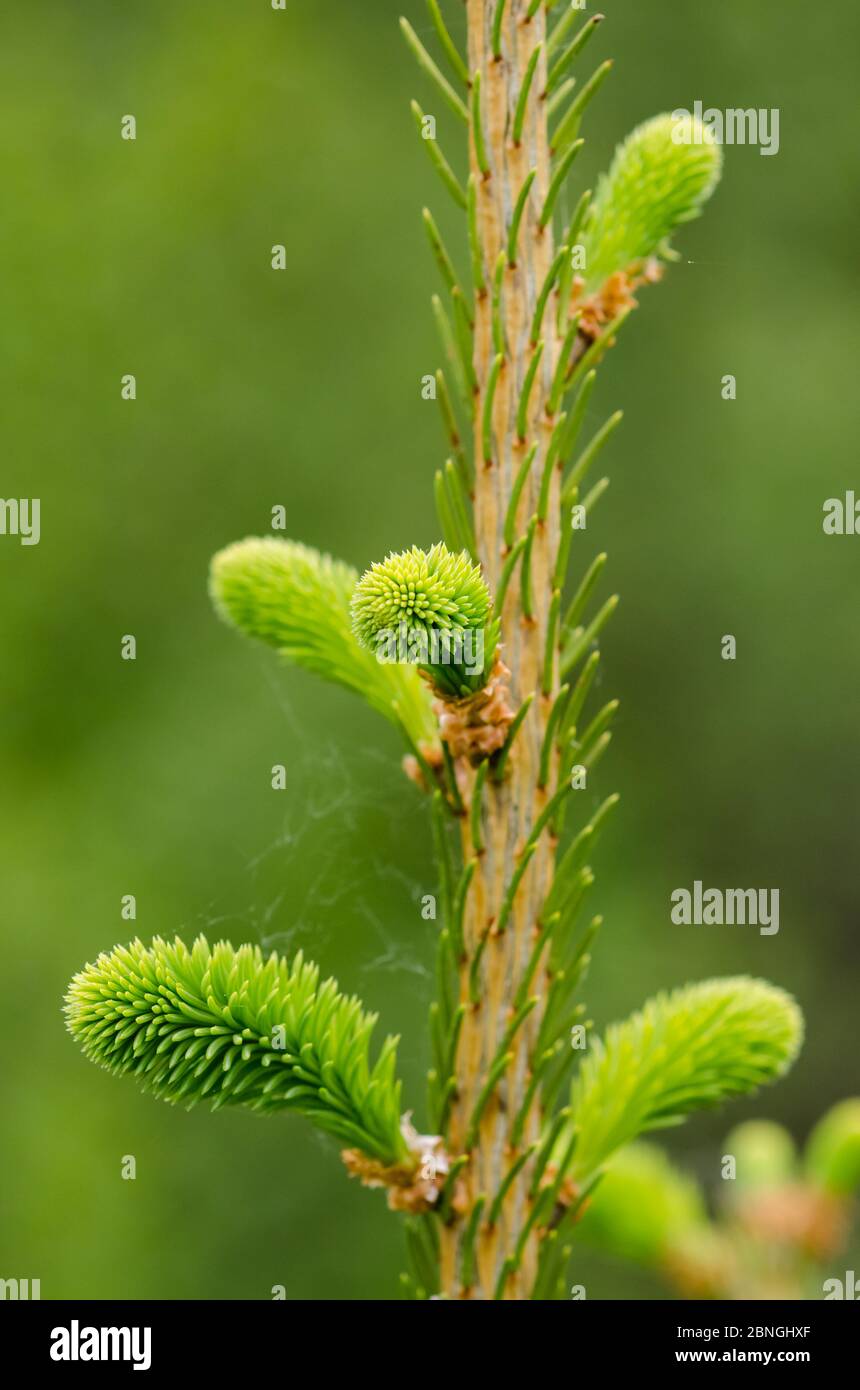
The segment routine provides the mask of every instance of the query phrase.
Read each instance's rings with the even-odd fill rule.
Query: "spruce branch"
[[[88,1058],[113,1073],[131,1075],[157,1097],[189,1107],[206,1100],[213,1109],[233,1104],[265,1112],[293,1110],[306,1116],[319,1128],[383,1164],[416,1167],[400,1128],[400,1083],[395,1079],[396,1039],[387,1038],[374,1064],[368,1054],[376,1016],[365,1012],[357,999],[341,995],[334,979],[321,982],[319,968],[298,953],[290,963],[273,953],[266,959],[259,947],[218,942],[213,947],[200,935],[190,950],[178,937],[172,944],[156,937],[147,948],[139,939],[104,954],[73,977],[66,996],[67,1027]]]
[[[297,542],[265,537],[238,542],[215,554],[210,569],[210,593],[215,609],[225,622],[247,635],[274,647],[287,661],[361,695],[376,711],[403,728],[414,747],[434,743],[436,735],[429,696],[414,667],[382,664],[358,644],[352,632],[349,606],[358,575],[350,566]]]
[[[640,124],[617,149],[610,168],[598,183],[585,231],[586,263],[586,293],[599,289],[613,273],[625,271],[662,252],[675,228],[699,216],[720,179],[723,155],[710,130],[694,117],[664,114]]]
[[[363,574],[293,541],[247,539],[214,558],[209,587],[219,616],[310,671],[355,691],[402,730],[413,753],[409,773],[428,790],[443,917],[436,940],[436,998],[431,1005],[428,1110],[438,1135],[419,1135],[400,1112],[394,1038],[370,1061],[371,1016],[299,956],[290,965],[251,946],[152,943],[118,947],[74,978],[66,1001],[69,1028],[93,1061],[132,1075],[164,1099],[298,1111],[346,1145],[345,1165],[367,1185],[388,1187],[390,1205],[411,1214],[406,1233],[414,1274],[403,1285],[414,1297],[517,1298],[556,1296],[570,1252],[569,1237],[602,1171],[635,1136],[774,1079],[788,1068],[801,1040],[801,1018],[790,996],[757,980],[716,980],[658,996],[591,1046],[574,1079],[570,1029],[591,1028],[580,993],[602,918],[579,921],[594,880],[591,853],[619,798],[612,796],[562,845],[571,789],[566,762],[573,754],[590,775],[609,744],[617,700],[585,714],[600,657],[595,645],[619,600],[612,595],[590,620],[586,615],[606,560],[602,553],[574,583],[566,616],[563,604],[573,531],[566,514],[622,416],[617,411],[580,447],[597,368],[635,305],[633,290],[656,276],[674,230],[699,213],[720,177],[721,151],[693,118],[657,117],[632,131],[595,189],[579,193],[566,229],[556,226],[582,140],[580,123],[613,66],[607,59],[582,83],[569,72],[603,18],[596,14],[575,33],[572,9],[546,31],[553,0],[466,0],[467,61],[454,41],[438,0],[426,4],[454,85],[405,18],[401,30],[422,72],[469,132],[466,184],[433,140],[425,151],[463,216],[471,286],[463,285],[431,212],[423,223],[450,305],[434,295],[433,310],[450,373],[435,376],[448,457],[435,474],[434,491],[444,543],[389,555]],[[856,1114],[851,1111],[819,1134],[808,1156],[823,1187],[856,1181]],[[603,477],[580,504],[589,517],[609,484]],[[427,117],[415,101],[411,113],[423,138]]]
[[[700,983],[657,996],[625,1022],[611,1026],[604,1041],[596,1040],[582,1064],[571,1091],[572,1123],[580,1136],[570,1175],[580,1183],[592,1177],[617,1149],[650,1130],[679,1123],[689,1113],[753,1091],[785,1074],[799,1050],[803,1031],[802,1017],[794,1000],[782,990],[758,980],[742,977]]]

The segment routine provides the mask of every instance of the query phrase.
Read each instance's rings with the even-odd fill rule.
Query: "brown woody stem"
[[[441,1292],[449,1298],[528,1299],[536,1278],[542,1225],[534,1216],[534,1157],[523,1155],[537,1145],[542,1127],[539,1087],[530,1086],[532,1061],[546,1007],[547,981],[544,962],[533,968],[537,922],[553,880],[555,847],[545,810],[558,780],[558,757],[553,752],[548,777],[540,775],[546,725],[559,690],[558,651],[549,633],[559,538],[560,467],[552,468],[540,498],[544,466],[556,422],[549,400],[561,350],[555,290],[550,291],[541,319],[542,356],[535,369],[532,331],[539,298],[555,256],[551,223],[538,225],[551,183],[546,101],[546,19],[542,6],[529,19],[530,0],[467,0],[468,72],[481,78],[472,88],[470,155],[482,284],[490,286],[504,252],[498,307],[505,351],[497,366],[500,333],[494,333],[492,296],[487,290],[476,295],[473,362],[475,378],[475,535],[488,584],[496,589],[512,544],[506,543],[505,524],[515,485],[520,480],[513,527],[515,545],[541,510],[528,549],[530,572],[528,616],[523,612],[521,584],[509,583],[502,612],[502,657],[509,670],[513,709],[534,694],[507,761],[504,780],[486,777],[482,797],[478,855],[465,903],[459,999],[465,1008],[456,1061],[457,1091],[450,1110],[448,1150],[457,1156],[472,1142],[461,1176],[463,1201],[441,1233]],[[517,997],[530,970],[529,995],[537,1000],[514,1029]],[[472,859],[474,827],[463,820],[463,856]],[[469,1221],[480,1202],[494,1220]],[[531,64],[533,76],[524,106],[518,101]],[[536,464],[524,474],[523,461],[536,445]],[[514,249],[510,224],[520,217]],[[514,141],[514,118],[522,136]],[[470,1279],[463,1287],[464,1262]]]

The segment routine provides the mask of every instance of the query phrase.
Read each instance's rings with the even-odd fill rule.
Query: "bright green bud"
[[[737,1191],[781,1186],[792,1181],[795,1175],[796,1153],[794,1142],[789,1132],[777,1123],[766,1121],[750,1121],[737,1126],[725,1140],[724,1153],[735,1158],[735,1178]]]
[[[415,669],[381,665],[356,642],[351,626],[349,604],[358,576],[352,567],[299,543],[276,538],[248,539],[232,544],[212,558],[209,589],[216,611],[229,624],[277,649],[289,661],[356,692],[386,717],[404,726],[413,743],[435,740],[435,727],[428,692]]]
[[[860,1098],[850,1098],[836,1105],[821,1119],[808,1140],[805,1156],[806,1170],[811,1179],[826,1190],[839,1195],[851,1195],[860,1185]]]
[[[676,1169],[660,1149],[650,1144],[637,1143],[621,1150],[611,1162],[577,1226],[577,1233],[586,1241],[622,1258],[650,1265],[658,1262],[671,1244],[691,1229],[705,1224],[707,1218],[703,1197],[694,1179]]]
[[[341,995],[333,979],[320,983],[318,967],[297,954],[290,965],[273,952],[266,960],[259,947],[218,942],[212,949],[201,935],[190,951],[178,937],[172,945],[157,937],[148,948],[138,940],[103,954],[72,978],[66,997],[67,1027],[88,1058],[114,1073],[134,1075],[145,1089],[168,1101],[190,1106],[205,1100],[215,1109],[230,1103],[259,1111],[292,1110],[303,1113],[326,1132],[386,1163],[400,1162],[408,1153],[400,1128],[400,1085],[395,1079],[396,1040],[388,1038],[372,1067],[367,1052],[376,1016],[365,1013],[358,1000]]]
[[[624,271],[667,249],[667,240],[676,227],[699,216],[720,178],[723,154],[711,131],[691,114],[663,114],[639,125],[616,150],[609,172],[600,179],[584,236],[586,293],[596,292],[614,272]]]
[[[353,627],[360,644],[374,652],[381,663],[411,663],[426,671],[439,693],[454,697],[466,696],[482,688],[493,660],[498,634],[498,626],[490,621],[491,597],[480,570],[465,553],[453,554],[440,542],[427,553],[415,547],[399,554],[392,554],[366,572],[357,585],[352,600]]]

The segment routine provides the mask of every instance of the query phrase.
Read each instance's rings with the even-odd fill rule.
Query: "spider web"
[[[342,941],[344,931],[362,930],[361,977],[382,972],[414,976],[429,982],[433,937],[419,911],[422,896],[437,892],[435,871],[429,857],[422,881],[402,866],[404,846],[429,845],[427,807],[403,776],[396,747],[392,754],[350,741],[320,743],[317,730],[310,748],[304,723],[269,665],[263,671],[291,740],[286,805],[277,835],[253,851],[237,844],[238,884],[197,913],[192,930],[217,938],[255,942],[267,953],[273,949],[292,957],[301,948],[327,973],[326,956],[341,956],[340,949],[327,949]],[[392,916],[415,923],[414,940],[406,941],[387,924]],[[366,853],[372,839],[374,853]]]

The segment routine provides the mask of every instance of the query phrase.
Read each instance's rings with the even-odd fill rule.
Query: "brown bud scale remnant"
[[[441,737],[447,743],[453,759],[465,758],[474,766],[501,749],[506,741],[508,730],[516,712],[511,703],[509,682],[511,673],[497,652],[489,680],[484,688],[473,695],[457,699],[436,698],[433,708],[438,717]]]
[[[407,1114],[401,1121],[401,1130],[410,1150],[410,1159],[389,1166],[357,1149],[342,1150],[341,1158],[350,1175],[359,1179],[364,1186],[371,1188],[384,1187],[388,1189],[387,1200],[390,1210],[416,1214],[432,1210],[437,1203],[450,1167],[449,1159],[440,1136],[422,1135],[416,1132]]]
[[[584,279],[580,275],[574,278],[571,296],[571,309],[581,311],[582,316],[579,326],[579,337],[592,341],[625,310],[638,306],[633,293],[640,285],[656,283],[662,276],[662,267],[659,261],[653,257],[610,275],[596,294],[583,298]]]

